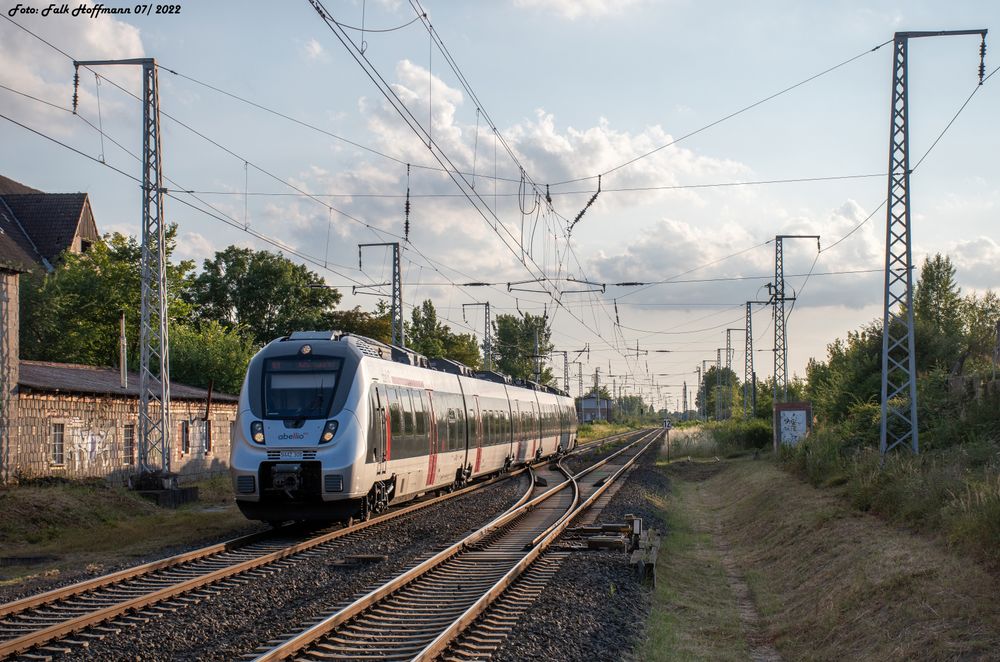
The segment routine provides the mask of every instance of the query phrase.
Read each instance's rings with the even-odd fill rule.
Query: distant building
[[[51,271],[63,252],[84,253],[100,239],[87,193],[47,194],[0,175],[0,483],[21,476],[103,477],[120,485],[134,469],[138,447],[138,374],[128,374],[128,387],[121,386],[119,369],[21,360],[19,349],[19,275]],[[237,405],[235,396],[215,393],[208,411],[208,391],[171,383],[171,468],[183,480],[228,470],[229,442]]]
[[[576,400],[578,418],[580,422],[589,422],[597,420],[609,420],[612,414],[612,404],[611,400],[607,399],[590,396],[591,397],[580,398]]]

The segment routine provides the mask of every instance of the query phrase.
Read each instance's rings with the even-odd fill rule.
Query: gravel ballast
[[[567,558],[539,598],[519,620],[511,633],[491,659],[511,662],[536,659],[578,661],[635,659],[637,645],[641,642],[651,603],[650,588],[641,583],[629,565],[627,556],[621,552],[599,551],[577,551]],[[665,494],[669,489],[669,482],[663,473],[655,469],[656,449],[652,448],[638,461],[625,482],[598,516],[597,522],[620,522],[630,513],[643,518],[644,525],[665,534],[665,525],[660,515],[645,497],[650,493]]]
[[[342,544],[331,553],[307,554],[235,587],[229,588],[175,612],[161,615],[138,627],[124,626],[121,633],[93,642],[85,649],[76,648],[63,659],[120,660],[232,660],[252,652],[260,645],[303,628],[306,621],[326,614],[334,605],[339,605],[410,567],[423,557],[448,545],[509,507],[524,491],[526,484],[524,477],[498,483],[395,521],[384,527],[372,527],[362,539]],[[385,555],[385,561],[359,565],[340,565],[335,562],[349,555]]]

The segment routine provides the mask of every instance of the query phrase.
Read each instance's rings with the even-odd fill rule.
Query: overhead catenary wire
[[[606,176],[631,165],[654,154],[679,143],[783,95],[841,68],[867,55],[877,51],[886,45],[892,43],[891,38],[842,62],[821,71],[750,104],[668,142],[603,171],[599,174]],[[554,186],[594,179],[598,174],[588,176],[566,180],[551,184]]]

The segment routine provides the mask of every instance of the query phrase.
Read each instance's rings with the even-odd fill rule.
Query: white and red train
[[[297,332],[268,344],[251,360],[242,390],[231,445],[230,465],[237,504],[248,518],[277,522],[292,520],[333,520],[367,516],[397,502],[423,493],[460,486],[472,479],[568,450],[575,445],[577,421],[573,399],[564,392],[530,382],[513,380],[496,372],[479,372],[445,359],[429,360],[418,354],[359,336],[334,332]]]

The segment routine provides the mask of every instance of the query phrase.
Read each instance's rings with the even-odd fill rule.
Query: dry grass
[[[626,425],[602,421],[581,424],[578,429],[578,442],[584,442],[625,432],[636,428]]]
[[[837,492],[812,488],[764,461],[729,462],[726,470],[704,482],[700,494],[704,508],[718,517],[732,556],[745,577],[770,635],[786,659],[832,660],[855,659],[1000,659],[1000,610],[998,578],[977,563],[958,554],[941,542],[896,528],[872,516],[858,513]]]
[[[131,492],[96,485],[70,484],[16,487],[0,491],[0,557],[53,557],[51,561],[34,565],[10,565],[0,568],[0,585],[9,585],[40,576],[95,574],[110,566],[133,559],[158,554],[162,549],[190,544],[246,529],[249,525],[233,504],[227,478],[220,478],[199,483],[201,501],[173,510],[160,508]]]
[[[654,661],[689,660],[742,660],[747,658],[748,648],[741,633],[735,597],[729,585],[720,555],[713,542],[708,526],[705,506],[696,495],[696,482],[717,472],[721,466],[696,463],[682,463],[672,475],[682,472],[689,480],[674,480],[672,493],[650,499],[661,510],[668,524],[668,534],[664,537],[657,563],[657,582],[652,609],[647,626],[646,640],[640,652],[640,659]]]

